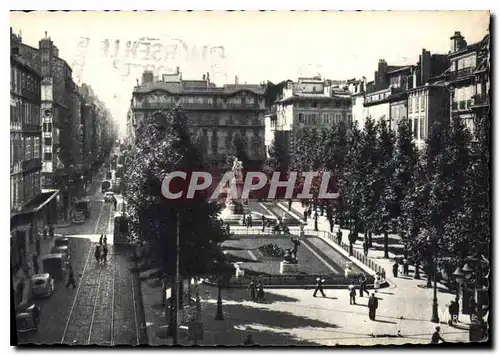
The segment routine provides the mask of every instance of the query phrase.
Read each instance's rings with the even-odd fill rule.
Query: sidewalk
[[[204,337],[198,345],[241,345],[247,335],[251,335],[256,344],[282,346],[292,345],[311,346],[364,345],[362,346],[397,344],[428,344],[436,324],[429,322],[431,307],[426,300],[414,300],[410,302],[397,296],[394,289],[378,292],[379,305],[375,322],[368,319],[367,298],[357,296],[357,305],[350,305],[348,291],[325,289],[327,298],[313,297],[313,290],[283,289],[265,290],[265,300],[260,303],[250,301],[247,289],[222,289],[224,321],[215,321],[217,292],[217,288],[201,284],[200,291]],[[166,322],[161,305],[161,286],[149,281],[142,281],[142,291],[149,345],[172,345],[172,339],[165,338]],[[468,332],[441,323],[441,336],[449,342],[468,342]],[[187,340],[185,331],[180,331],[179,341],[183,345],[193,345],[192,341]]]

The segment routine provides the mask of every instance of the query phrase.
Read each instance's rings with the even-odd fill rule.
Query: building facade
[[[293,149],[295,139],[300,131],[306,128],[326,129],[342,122],[349,124],[352,122],[351,99],[350,94],[344,87],[347,83],[346,81],[339,82],[342,86],[342,88],[333,81],[324,80],[319,77],[311,78],[298,78],[298,82],[288,82],[281,96],[276,103],[276,111],[275,136],[279,135],[280,144],[288,155],[286,159],[287,163],[291,165],[290,157],[290,153]]]
[[[249,164],[254,168],[259,168],[265,158],[264,134],[265,136],[264,116],[266,112],[264,90],[260,85],[225,84],[222,88],[210,82],[209,74],[203,76],[202,80],[183,80],[178,68],[176,73],[163,75],[161,80],[157,80],[151,72],[144,72],[141,85],[134,87],[131,109],[133,113],[132,123],[136,131],[145,120],[150,119],[155,111],[172,109],[177,105],[181,105],[188,119],[187,123],[193,139],[206,153],[212,167],[226,167],[234,140],[240,140],[249,159]]]
[[[449,69],[446,76],[449,85],[450,105],[450,109],[451,117],[457,117],[463,120],[473,137],[475,136],[475,119],[477,113],[481,115],[481,111],[485,108],[489,108],[489,72],[485,63],[489,61],[489,48],[486,52],[484,47],[489,46],[489,35],[486,35],[482,41],[469,46],[461,34],[458,30],[450,39],[451,43],[450,51],[448,56],[449,60]]]

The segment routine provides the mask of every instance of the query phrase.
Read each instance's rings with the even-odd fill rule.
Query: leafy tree
[[[233,161],[234,157],[237,157],[243,164],[244,169],[249,169],[251,161],[246,149],[246,141],[240,132],[236,131],[233,136],[232,139],[228,157],[228,164],[231,168]]]
[[[275,137],[268,149],[269,156],[266,163],[272,171],[282,172],[286,172],[288,166],[287,157],[287,153],[283,142],[283,138],[279,136]]]
[[[364,129],[361,136],[360,147],[360,159],[361,187],[360,185],[362,204],[359,212],[363,225],[363,229],[365,233],[365,240],[371,248],[372,244],[371,237],[374,226],[374,218],[377,202],[377,177],[378,155],[376,150],[377,144],[377,125],[370,116],[365,121]]]
[[[151,120],[144,122],[139,130],[137,143],[132,149],[127,161],[125,186],[132,232],[136,237],[151,244],[152,258],[154,263],[162,265],[168,275],[173,276],[175,272],[177,224],[179,218],[180,254],[179,262],[181,274],[189,277],[211,272],[212,262],[222,254],[216,245],[226,238],[217,219],[218,206],[207,202],[208,197],[201,193],[195,200],[184,203],[177,201],[167,200],[162,194],[161,188],[163,179],[167,173],[175,171],[185,171],[202,170],[204,166],[202,156],[191,142],[182,110],[176,109],[170,113],[156,112]]]
[[[361,187],[363,183],[363,170],[361,158],[362,153],[361,140],[362,135],[355,122],[349,131],[349,145],[350,149],[347,155],[346,160],[347,164],[343,173],[343,182],[340,193],[342,196],[343,205],[345,209],[341,214],[346,218],[349,224],[349,228],[352,230],[360,224],[360,217],[359,212],[362,204]]]
[[[377,165],[374,171],[375,175],[374,190],[376,202],[372,217],[373,225],[375,228],[380,227],[384,234],[384,254],[385,258],[389,258],[388,251],[388,232],[390,227],[390,223],[393,217],[392,213],[393,195],[391,191],[393,167],[392,165],[393,161],[392,159],[394,147],[394,135],[386,120],[382,119],[378,126],[378,139],[376,148],[377,160]]]

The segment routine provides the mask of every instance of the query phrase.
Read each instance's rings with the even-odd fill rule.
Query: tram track
[[[108,261],[99,263],[91,258],[97,244],[93,242],[90,247],[87,258],[61,340],[61,344],[110,346],[119,345],[138,345],[141,339],[136,297],[135,282],[126,253],[120,246],[109,245]],[[108,243],[112,241],[112,234],[113,228],[112,221],[113,210],[110,204],[103,204],[93,235],[108,234]]]

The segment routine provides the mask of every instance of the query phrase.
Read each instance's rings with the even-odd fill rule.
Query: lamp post
[[[223,312],[222,307],[222,293],[221,295],[222,289],[222,280],[221,278],[222,268],[221,264],[217,259],[214,263],[215,269],[217,276],[218,295],[217,300],[217,309],[216,313],[215,320],[224,320]]]
[[[432,246],[432,260],[433,278],[434,282],[433,287],[432,313],[431,322],[435,323],[439,323],[438,309],[437,294],[437,280],[436,275],[437,265],[436,267],[437,259],[437,244],[435,239],[431,239],[429,236],[427,239],[428,244]],[[430,281],[428,277],[428,285]]]
[[[464,281],[465,275],[461,268],[460,267],[457,267],[453,274],[454,277],[457,283],[456,298],[458,302],[460,298],[460,290],[462,287]]]

